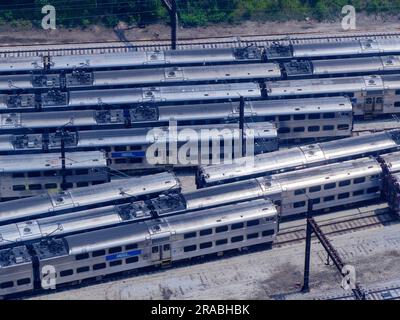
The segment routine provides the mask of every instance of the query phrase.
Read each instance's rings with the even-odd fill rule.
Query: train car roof
[[[400,172],[400,152],[394,152],[388,154],[380,155],[379,159],[383,160],[385,166],[389,172],[393,173]]]
[[[0,203],[0,222],[33,216],[91,205],[103,203],[110,201],[128,199],[142,195],[172,191],[180,188],[180,184],[177,178],[171,173],[164,172],[151,175],[136,177],[125,179],[120,179],[107,183],[52,193],[46,193],[41,195],[20,199]]]
[[[279,81],[274,82],[270,81],[266,81],[267,95],[273,97],[277,97],[299,95],[325,94],[334,93],[351,93],[360,91],[379,90],[384,90],[384,85],[386,85],[386,78],[384,84],[383,77],[377,76],[364,76],[362,77],[354,77],[332,78],[315,79],[299,80]],[[397,83],[393,82],[399,77],[392,77],[387,79],[387,80],[391,82],[393,88]]]
[[[62,161],[59,153],[45,153],[41,154],[19,155],[4,155],[0,156],[0,173],[36,171],[60,170],[62,167]],[[88,151],[84,152],[67,152],[65,159],[65,167],[68,169],[102,168],[107,167],[107,161],[105,153],[100,151]],[[28,162],[29,166],[27,167]]]

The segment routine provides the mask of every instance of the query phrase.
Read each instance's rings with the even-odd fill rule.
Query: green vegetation
[[[303,19],[308,17],[320,20],[330,20],[340,16],[342,6],[349,4],[354,5],[358,11],[363,11],[369,14],[378,14],[387,15],[400,13],[400,0],[177,0],[180,22],[184,26],[202,26],[211,23],[235,23],[250,19],[263,21],[271,20]],[[0,1],[0,25],[9,24],[13,26],[29,28],[33,25],[40,26],[42,17],[41,8],[47,4],[53,5],[57,11],[57,25],[67,27],[85,27],[92,24],[103,24],[111,27],[122,21],[130,25],[138,24],[140,25],[168,21],[168,16],[167,12],[162,4],[162,0],[30,0],[15,0],[13,1]]]

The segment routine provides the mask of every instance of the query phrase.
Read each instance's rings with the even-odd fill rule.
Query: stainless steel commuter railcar
[[[105,153],[98,151],[89,151],[85,152],[67,152],[65,156],[65,165],[63,170],[61,155],[52,153],[24,155],[4,155],[0,156],[0,199],[5,200],[13,198],[26,197],[41,194],[47,191],[55,191],[64,188],[77,188],[109,182],[112,175],[109,170]],[[65,176],[65,180],[63,185],[63,176]]]
[[[131,51],[124,53],[111,53],[83,55],[43,56],[29,57],[8,57],[0,61],[0,73],[11,73],[31,71],[42,72],[48,70],[53,71],[61,71],[85,69],[92,69],[139,68],[160,66],[177,65],[202,65],[224,63],[229,63],[248,62],[253,61],[258,62],[262,60],[262,50],[256,47],[251,46],[242,48],[223,48],[178,50],[148,51]]]
[[[385,75],[383,76],[373,75],[371,76],[339,78],[280,81],[273,82],[269,81],[266,82],[266,89],[268,97],[274,99],[284,98],[331,96],[337,95],[350,97],[353,104],[353,111],[355,116],[372,115],[378,115],[400,113],[400,75]]]
[[[253,177],[259,176],[271,173],[318,165],[331,162],[360,157],[364,155],[376,155],[382,153],[388,153],[399,149],[400,143],[400,130],[392,130],[392,131],[370,134],[333,141],[314,144],[269,153],[243,159],[234,160],[232,164],[223,164],[207,166],[200,166],[197,180],[198,186],[207,186]]]
[[[42,132],[46,130],[62,128],[90,129],[95,130],[113,128],[130,127],[167,126],[172,120],[179,126],[191,126],[234,123],[239,121],[239,102],[224,102],[217,103],[159,106],[144,105],[125,109],[58,111],[35,113],[8,113],[0,114],[0,127],[3,133],[22,132]],[[351,136],[353,119],[351,102],[349,98],[341,97],[326,98],[296,99],[279,100],[245,101],[244,114],[246,122],[260,122],[271,121],[277,125],[279,141],[313,139],[323,139],[337,137],[346,137]]]
[[[41,282],[48,269],[44,266],[52,265],[56,273],[57,285],[78,282],[92,277],[100,278],[106,275],[140,268],[161,265],[205,255],[228,251],[261,244],[268,244],[274,241],[278,229],[277,212],[270,200],[261,199],[253,201],[211,209],[202,210],[180,216],[163,218],[70,236],[60,239],[32,243],[32,255],[26,255],[27,249],[23,246],[14,249],[13,253],[15,257],[8,255],[4,255],[4,263],[0,265],[0,296],[37,289],[32,284]],[[38,258],[38,265],[32,265],[32,257]],[[24,279],[21,284],[20,278]]]
[[[109,183],[56,192],[49,192],[40,195],[22,199],[12,200],[0,204],[0,223],[16,220],[30,219],[30,217],[52,215],[85,209],[87,207],[94,207],[113,202],[125,202],[137,197],[141,198],[166,192],[166,193],[180,189],[180,183],[176,177],[170,173],[164,172],[164,173],[114,180]]]

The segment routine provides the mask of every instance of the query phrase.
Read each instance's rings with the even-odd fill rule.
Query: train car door
[[[170,243],[171,239],[171,233],[167,224],[163,223],[156,223],[154,224],[150,222],[149,225],[149,229],[150,233],[147,239],[150,240],[151,246],[151,260],[154,262],[162,262],[166,260],[171,260],[171,247]]]

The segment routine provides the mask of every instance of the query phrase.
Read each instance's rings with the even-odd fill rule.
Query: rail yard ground
[[[320,299],[341,297],[352,293],[340,288],[341,278],[333,265],[326,265],[326,253],[316,239],[312,241],[310,292],[306,294],[300,293],[303,276],[304,252],[304,241],[278,246],[268,250],[263,250],[223,257],[209,261],[189,263],[169,268],[142,273],[136,276],[36,297],[31,299],[98,299],[102,300],[139,299]],[[378,224],[363,230],[329,237],[345,263],[355,266],[357,279],[366,291],[379,291],[383,298],[382,288],[395,287],[400,283],[398,268],[400,264],[400,255],[398,249],[400,242],[400,223],[397,219],[389,223]],[[337,219],[372,211],[377,213],[385,208],[385,204],[381,204],[317,216],[316,220],[321,224]],[[305,221],[293,221],[282,224],[281,229],[301,225]]]
[[[311,20],[305,21],[269,22],[265,22],[249,21],[238,25],[224,24],[212,25],[204,27],[190,28],[180,28],[178,32],[179,38],[183,39],[210,38],[214,37],[231,36],[286,34],[312,34],[347,33],[341,29],[341,21],[321,22]],[[0,26],[0,41],[2,47],[10,45],[55,44],[97,42],[110,42],[119,41],[118,32],[111,28],[106,28],[99,26],[91,26],[84,29],[65,29],[61,28],[54,30],[32,29],[16,29],[9,26]],[[398,16],[380,17],[382,16],[368,16],[360,13],[357,17],[357,30],[351,30],[362,32],[395,32],[400,30],[400,21]],[[152,24],[142,28],[120,24],[120,30],[125,30],[122,33],[125,38],[133,43],[138,40],[155,40],[168,39],[170,35],[169,27],[163,24]]]

